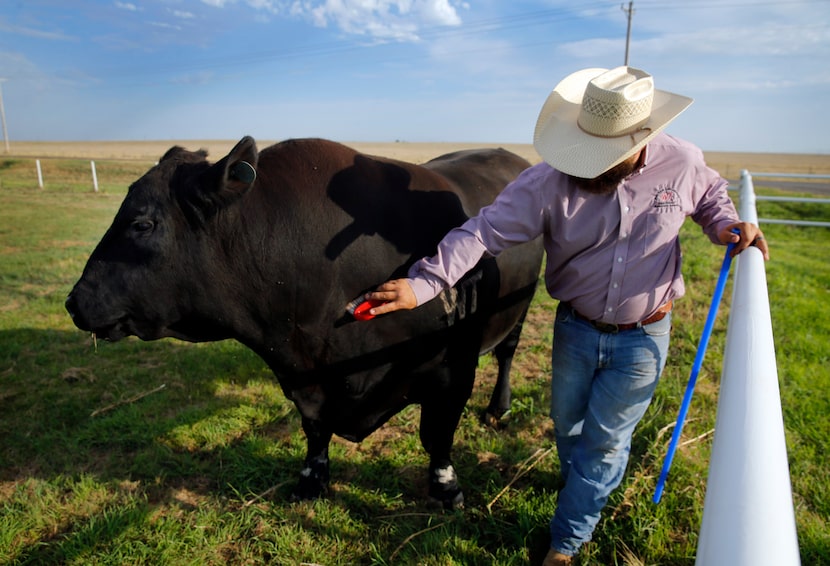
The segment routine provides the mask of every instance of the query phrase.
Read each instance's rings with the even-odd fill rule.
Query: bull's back
[[[463,205],[469,216],[474,216],[482,207],[491,203],[502,189],[516,178],[520,173],[531,165],[528,161],[502,148],[496,149],[484,149],[464,150],[443,155],[427,162],[423,166],[449,180],[457,189],[461,197]]]

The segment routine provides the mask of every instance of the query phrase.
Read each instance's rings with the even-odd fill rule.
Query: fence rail
[[[756,172],[752,174],[756,177],[769,178],[785,178],[808,179],[821,179],[830,180],[830,175],[826,174],[812,174],[790,173],[762,172]]]
[[[727,331],[715,429],[695,566],[727,565],[732,566],[799,566],[800,558],[781,404],[764,259],[759,249],[751,246],[738,255]],[[740,190],[739,215],[741,220],[757,224],[756,199],[750,175],[744,170]]]
[[[821,175],[778,173],[763,172],[750,174],[749,170],[742,170],[739,191],[741,214],[742,219],[758,224],[784,224],[800,226],[823,227],[830,228],[830,222],[782,219],[758,218],[755,208],[757,201],[792,202],[810,204],[830,204],[830,199],[822,198],[793,197],[785,196],[760,196],[755,194],[753,182],[753,176],[765,178],[787,178],[810,179],[830,179],[830,175]],[[749,220],[743,214],[750,214],[753,219]],[[748,205],[744,210],[744,203]]]

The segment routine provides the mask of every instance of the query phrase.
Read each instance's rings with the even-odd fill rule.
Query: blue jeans
[[[555,320],[552,359],[551,414],[564,484],[560,492],[556,511],[551,521],[551,547],[567,555],[574,555],[583,543],[589,540],[611,492],[620,484],[627,465],[633,431],[649,405],[666,361],[671,325],[671,313],[656,323],[616,333],[605,333],[596,329],[588,322],[576,316],[568,305],[560,304]]]

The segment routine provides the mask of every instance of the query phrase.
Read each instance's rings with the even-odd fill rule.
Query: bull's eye
[[[143,219],[141,220],[136,220],[131,224],[131,228],[134,233],[139,234],[144,234],[150,232],[154,228],[154,224],[151,220]]]

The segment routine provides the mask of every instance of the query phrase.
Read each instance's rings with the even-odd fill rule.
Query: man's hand
[[[369,313],[374,316],[383,314],[399,310],[408,310],[417,307],[417,299],[411,287],[406,279],[397,279],[388,281],[380,285],[373,291],[366,294],[365,297],[368,300],[378,300],[385,303],[369,310]]]
[[[720,242],[724,244],[735,243],[735,247],[732,252],[732,258],[750,246],[755,246],[761,251],[765,260],[769,260],[769,248],[761,230],[754,224],[746,222],[739,222],[728,226],[720,232],[719,237]],[[731,231],[737,227],[741,234],[736,234]]]

